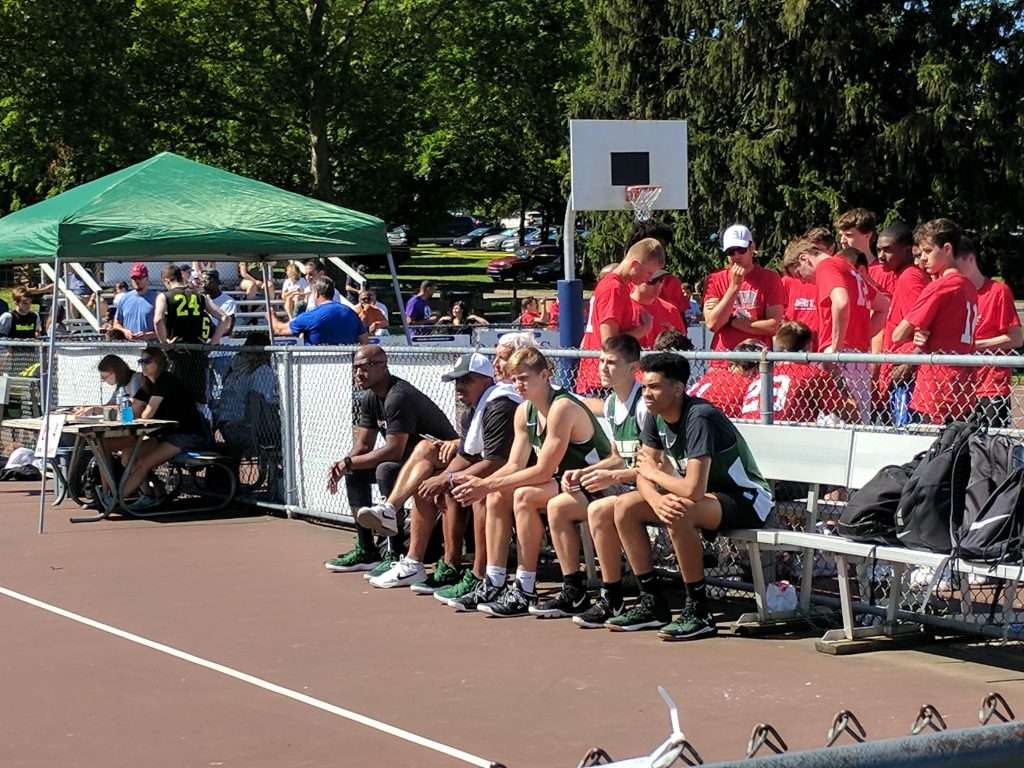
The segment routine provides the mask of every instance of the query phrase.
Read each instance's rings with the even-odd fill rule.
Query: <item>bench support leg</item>
[[[601,586],[601,582],[597,574],[596,559],[593,539],[587,521],[581,521],[578,525],[586,569],[588,584],[591,588],[597,588]]]
[[[766,585],[760,547],[756,541],[751,541],[746,544],[751,570],[754,587],[754,597],[756,605],[758,619],[762,622],[770,621],[766,598]]]

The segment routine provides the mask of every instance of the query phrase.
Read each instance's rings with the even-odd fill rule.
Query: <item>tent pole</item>
[[[407,343],[411,345],[411,334],[407,318],[405,314],[396,268],[390,246],[388,245],[386,254],[391,275],[393,288]]]
[[[61,266],[59,252],[55,255],[54,268],[54,278],[50,311],[49,315],[50,321],[49,337],[47,355],[47,362],[45,370],[46,381],[44,400],[42,429],[43,445],[43,463],[39,499],[39,510],[38,533],[44,533],[45,507],[47,480],[47,470],[49,446],[49,434],[48,423],[51,407],[51,398],[53,387],[53,364],[58,313],[58,286]]]
[[[272,271],[268,265],[266,259],[266,255],[261,255],[261,271],[263,282],[264,291],[265,309],[268,316],[273,316],[271,301],[272,281]],[[273,344],[273,326],[271,325],[269,332],[269,336],[271,340],[271,344]]]

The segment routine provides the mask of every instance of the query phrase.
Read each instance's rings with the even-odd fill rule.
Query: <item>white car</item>
[[[517,235],[517,230],[513,229],[506,229],[501,232],[482,238],[481,243],[481,248],[485,250],[500,250],[503,242],[510,237]]]

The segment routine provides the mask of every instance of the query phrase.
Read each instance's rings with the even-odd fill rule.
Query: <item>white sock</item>
[[[486,567],[486,577],[489,583],[495,587],[503,587],[507,578],[507,568],[488,565]]]
[[[524,591],[531,593],[535,591],[536,577],[536,571],[528,571],[520,569],[517,569],[516,578],[520,583]]]
[[[403,557],[406,563],[413,565],[422,565],[422,562],[407,555]]]

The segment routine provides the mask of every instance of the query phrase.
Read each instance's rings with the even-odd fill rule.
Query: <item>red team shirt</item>
[[[833,328],[831,291],[838,287],[845,287],[849,296],[850,315],[845,338],[842,343],[842,350],[866,352],[870,350],[870,307],[875,293],[860,277],[845,259],[839,256],[831,256],[818,264],[814,272],[819,323],[818,330],[818,351],[824,351],[831,345]]]
[[[897,276],[895,273],[885,269],[885,268],[878,259],[868,266],[869,277],[879,286],[886,295],[892,297],[894,293]]]
[[[737,373],[723,367],[711,367],[704,375],[687,390],[688,395],[706,400],[723,412],[728,418],[740,418],[744,402],[745,395],[751,382],[751,376]]]
[[[638,341],[643,349],[650,349],[659,334],[666,329],[675,329],[685,332],[685,326],[681,315],[677,306],[660,297],[646,306],[638,304],[641,312],[647,311],[652,317],[652,327],[650,332]]]
[[[978,317],[978,294],[973,284],[957,271],[952,270],[925,286],[906,318],[916,329],[928,331],[930,335],[922,353],[969,354],[974,351],[974,332]],[[915,385],[911,403],[911,409],[930,418],[933,423],[942,424],[949,418],[966,418],[973,408],[975,399],[974,384],[975,372],[972,368],[941,365],[920,365],[917,369]]]
[[[676,275],[668,274],[662,280],[662,288],[659,298],[667,302],[674,307],[680,319],[688,306],[689,301],[682,287],[682,283]]]
[[[978,319],[975,331],[975,339],[987,339],[1006,334],[1008,330],[1021,324],[1015,308],[1013,292],[1006,284],[986,278],[981,287],[977,290],[978,302]],[[1009,397],[1012,369],[1004,367],[985,367],[976,370],[976,393],[978,397]],[[989,354],[1006,354],[1006,352],[990,352]]]
[[[815,422],[820,415],[837,412],[845,389],[832,374],[818,366],[804,363],[781,362],[775,364],[773,375],[773,413],[775,421]],[[753,419],[758,417],[760,409],[760,396],[761,382],[756,378],[748,387],[742,409],[742,417]]]
[[[812,330],[812,338],[808,349],[817,351],[818,345],[818,338],[817,331],[819,323],[817,305],[817,290],[814,282],[808,282],[796,277],[786,276],[781,278],[786,297],[784,316],[786,320],[802,322]]]
[[[932,281],[917,265],[911,264],[898,273],[890,272],[894,279],[891,300],[883,332],[883,353],[913,354],[917,351],[912,339],[899,343],[892,342],[893,331],[912,309],[924,288]],[[880,368],[879,377],[879,391],[885,394],[888,390],[892,366],[884,363]]]
[[[786,296],[779,275],[758,265],[754,265],[752,271],[745,277],[738,290],[733,304],[732,317],[741,316],[753,321],[764,320],[767,316],[767,308],[775,305],[786,306]],[[748,334],[726,325],[714,334],[711,347],[712,351],[729,351],[748,338]],[[730,284],[729,267],[711,274],[707,281],[704,297],[705,304],[711,299],[721,300]],[[724,361],[718,361],[717,367],[724,365]]]
[[[614,271],[602,277],[596,286],[590,302],[588,320],[581,348],[585,350],[600,350],[602,346],[600,327],[602,322],[613,321],[617,323],[620,335],[634,329],[640,325],[640,309],[630,296],[630,284]],[[576,392],[585,393],[601,387],[597,358],[585,358],[580,361],[577,377]]]

